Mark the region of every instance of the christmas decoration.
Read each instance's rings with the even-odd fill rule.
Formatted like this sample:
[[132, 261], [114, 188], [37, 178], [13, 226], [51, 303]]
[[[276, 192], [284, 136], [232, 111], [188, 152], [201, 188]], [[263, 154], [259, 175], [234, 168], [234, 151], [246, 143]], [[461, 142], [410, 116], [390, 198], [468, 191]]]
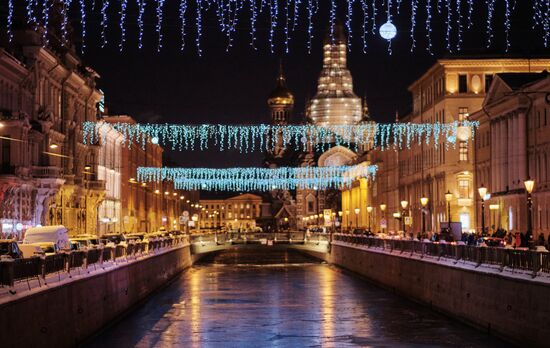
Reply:
[[370, 181], [376, 177], [377, 165], [364, 166], [358, 165], [356, 166], [321, 167], [299, 167], [263, 168], [259, 167], [218, 169], [210, 168], [173, 168], [141, 167], [137, 168], [137, 180], [143, 182], [173, 181], [177, 189], [190, 190], [250, 191], [266, 191], [278, 189], [323, 189], [335, 187], [349, 186], [356, 178], [365, 178]]
[[[457, 121], [450, 123], [401, 123], [381, 124], [372, 122], [354, 125], [317, 126], [312, 124], [298, 125], [272, 125], [268, 124], [246, 125], [204, 124], [197, 125], [161, 124], [109, 123], [113, 128], [122, 134], [124, 143], [130, 147], [136, 144], [143, 147], [148, 143], [156, 144], [176, 150], [204, 150], [214, 147], [221, 151], [235, 149], [242, 153], [249, 153], [255, 151], [273, 151], [276, 147], [283, 148], [293, 146], [306, 151], [308, 144], [313, 144], [317, 150], [323, 151], [334, 146], [342, 145], [357, 151], [360, 145], [367, 144], [384, 149], [396, 149], [409, 148], [413, 142], [422, 143], [436, 147], [443, 145], [447, 148], [456, 144], [459, 130], [462, 139], [465, 132], [474, 136], [478, 123], [467, 121]], [[83, 127], [83, 140], [85, 144], [91, 144], [107, 136], [107, 128], [100, 126], [103, 122], [84, 122]]]
[[[118, 45], [121, 51], [126, 46], [128, 18], [137, 18], [137, 47], [142, 48], [145, 25], [145, 16], [152, 15], [155, 19], [154, 25], [150, 26], [156, 37], [156, 48], [160, 51], [163, 47], [165, 26], [177, 27], [181, 37], [180, 48], [185, 49], [185, 36], [193, 32], [197, 54], [202, 55], [203, 21], [212, 18], [227, 41], [227, 50], [232, 47], [240, 23], [248, 22], [251, 47], [257, 49], [257, 26], [267, 27], [268, 49], [275, 53], [277, 45], [282, 44], [284, 51], [289, 52], [289, 43], [301, 24], [307, 32], [307, 51], [311, 51], [315, 28], [316, 17], [328, 15], [328, 23], [318, 23], [322, 30], [327, 27], [334, 43], [335, 24], [339, 10], [345, 13], [345, 23], [348, 39], [348, 48], [352, 48], [354, 17], [359, 18], [362, 25], [362, 50], [366, 50], [368, 36], [378, 31], [381, 37], [390, 42], [389, 50], [391, 54], [391, 40], [396, 37], [397, 29], [391, 20], [399, 15], [410, 21], [409, 34], [412, 51], [416, 48], [417, 21], [424, 19], [424, 30], [428, 39], [426, 49], [431, 52], [432, 44], [432, 23], [442, 23], [447, 51], [460, 51], [465, 30], [473, 30], [475, 23], [485, 28], [487, 46], [492, 46], [495, 30], [499, 25], [504, 31], [506, 49], [510, 47], [511, 18], [516, 11], [532, 11], [532, 27], [540, 30], [543, 42], [546, 46], [550, 35], [550, 0], [528, 0], [522, 1], [502, 0], [502, 6], [498, 6], [497, 0], [476, 1], [472, 0], [331, 0], [322, 2], [318, 0], [280, 0], [276, 1], [256, 0], [171, 0], [178, 3], [173, 7], [168, 7], [170, 0], [140, 0], [132, 1], [124, 0], [110, 4], [110, 0], [101, 0], [101, 6], [96, 6], [96, 0], [60, 0], [61, 6], [54, 6], [54, 0], [7, 0], [7, 10], [4, 19], [8, 39], [12, 41], [14, 16], [19, 15], [14, 9], [20, 9], [22, 16], [37, 29], [42, 28], [43, 44], [47, 46], [49, 18], [53, 11], [59, 11], [62, 43], [66, 45], [67, 22], [80, 22], [81, 50], [85, 50], [90, 24], [99, 25], [102, 48], [107, 44], [107, 30], [116, 30], [120, 38]], [[177, 8], [178, 16], [165, 17], [166, 8]], [[496, 22], [497, 11], [502, 11], [503, 23]], [[117, 21], [118, 27], [108, 25], [108, 21]], [[68, 20], [69, 15], [80, 17]], [[282, 43], [277, 43], [277, 38], [282, 38]], [[187, 28], [193, 23], [196, 28]], [[168, 18], [177, 22], [167, 22]]]

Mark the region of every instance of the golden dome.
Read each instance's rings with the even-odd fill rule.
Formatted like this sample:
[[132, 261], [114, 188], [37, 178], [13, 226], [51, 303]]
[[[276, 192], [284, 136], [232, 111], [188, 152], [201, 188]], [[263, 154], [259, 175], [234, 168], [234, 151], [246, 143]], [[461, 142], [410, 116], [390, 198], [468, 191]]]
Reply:
[[294, 104], [294, 96], [287, 87], [285, 78], [283, 72], [282, 68], [282, 64], [280, 64], [279, 72], [275, 89], [269, 94], [267, 102], [268, 102], [268, 105], [289, 105]]

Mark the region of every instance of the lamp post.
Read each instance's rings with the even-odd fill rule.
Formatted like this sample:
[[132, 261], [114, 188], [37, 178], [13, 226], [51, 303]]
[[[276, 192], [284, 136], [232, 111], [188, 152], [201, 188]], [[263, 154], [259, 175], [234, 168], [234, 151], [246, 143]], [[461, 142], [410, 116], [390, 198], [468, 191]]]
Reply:
[[[385, 211], [387, 207], [387, 205], [383, 203], [381, 204], [380, 205], [380, 209], [382, 213], [382, 218], [385, 219]], [[382, 233], [386, 232], [385, 231], [384, 227], [383, 229], [382, 227]]]
[[360, 208], [355, 208], [354, 210], [356, 217], [356, 228], [358, 228], [359, 227], [358, 222], [360, 210]]
[[368, 217], [367, 215], [368, 223], [368, 230], [370, 233], [371, 229], [371, 214], [373, 210], [373, 207], [372, 206], [368, 206], [367, 209]]
[[532, 194], [533, 188], [534, 190], [535, 181], [529, 178], [528, 179], [524, 181], [525, 188], [527, 192], [527, 208], [528, 212], [527, 225], [527, 231], [526, 235], [527, 237], [527, 241], [531, 241], [532, 229]]
[[481, 215], [482, 233], [481, 231], [482, 237], [485, 233], [485, 216], [484, 212], [485, 208], [484, 204], [485, 200], [485, 196], [487, 195], [487, 188], [482, 185], [479, 189], [478, 187], [478, 192], [480, 196], [481, 202]]
[[345, 214], [346, 212], [346, 214], [348, 225], [348, 231], [351, 227], [351, 222], [349, 217], [350, 211], [348, 210], [346, 210]]
[[343, 213], [342, 211], [338, 211], [338, 215], [340, 223], [340, 231], [342, 231], [342, 224], [343, 220], [342, 217]]
[[400, 202], [403, 210], [401, 215], [403, 232], [404, 232], [404, 235], [406, 235], [406, 229], [405, 222], [406, 210], [408, 206], [409, 202], [407, 200], [403, 200]]
[[451, 211], [450, 204], [452, 200], [453, 196], [453, 194], [448, 190], [445, 194], [445, 199], [447, 203], [448, 213], [448, 226], [450, 230], [451, 221], [452, 221], [451, 215]]
[[421, 211], [422, 217], [422, 237], [424, 238], [426, 234], [426, 225], [425, 218], [426, 212], [424, 211], [429, 201], [430, 200], [426, 197], [421, 197], [420, 200], [422, 207]]

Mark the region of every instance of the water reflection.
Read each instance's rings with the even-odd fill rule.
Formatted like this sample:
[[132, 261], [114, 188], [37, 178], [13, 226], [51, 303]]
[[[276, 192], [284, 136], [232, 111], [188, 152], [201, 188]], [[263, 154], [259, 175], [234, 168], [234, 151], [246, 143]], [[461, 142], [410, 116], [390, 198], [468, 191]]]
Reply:
[[[392, 347], [468, 347], [507, 346], [501, 342], [378, 288], [328, 265], [320, 264], [307, 264], [270, 266], [242, 265], [237, 261], [237, 265], [209, 264], [195, 266], [161, 292], [152, 297], [145, 305], [95, 339], [90, 345], [94, 347], [296, 347], [312, 346], [333, 347], [361, 346]], [[289, 262], [297, 261], [285, 254], [276, 263], [288, 258]]]

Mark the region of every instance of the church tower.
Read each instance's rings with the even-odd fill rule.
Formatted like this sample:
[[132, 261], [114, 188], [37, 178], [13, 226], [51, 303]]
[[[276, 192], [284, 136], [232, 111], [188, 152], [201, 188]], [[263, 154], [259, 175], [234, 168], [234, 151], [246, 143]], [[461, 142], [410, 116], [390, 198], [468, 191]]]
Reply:
[[328, 33], [324, 40], [323, 51], [323, 65], [318, 82], [317, 94], [311, 100], [307, 110], [308, 116], [314, 124], [322, 126], [333, 125], [351, 125], [359, 123], [362, 119], [362, 110], [361, 99], [353, 91], [353, 83], [351, 74], [347, 66], [347, 42], [342, 23], [338, 20], [335, 24], [333, 38]]
[[286, 80], [283, 71], [282, 62], [281, 60], [279, 67], [279, 73], [276, 82], [276, 87], [270, 94], [267, 101], [271, 114], [271, 120], [272, 124], [281, 125], [287, 125], [290, 121], [294, 106], [294, 97], [286, 85]]

